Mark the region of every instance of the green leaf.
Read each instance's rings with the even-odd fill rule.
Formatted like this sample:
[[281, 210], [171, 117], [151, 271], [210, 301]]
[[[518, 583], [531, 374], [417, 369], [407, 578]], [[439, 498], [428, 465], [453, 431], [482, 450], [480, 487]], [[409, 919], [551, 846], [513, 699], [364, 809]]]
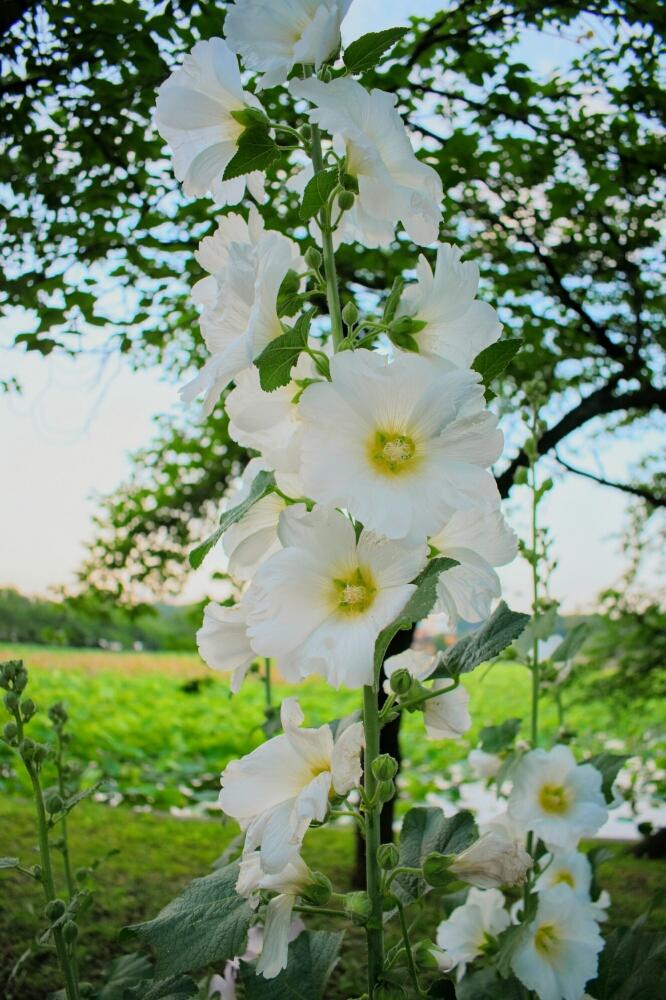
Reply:
[[253, 965], [241, 961], [240, 974], [246, 1000], [312, 1000], [320, 1000], [325, 994], [326, 986], [337, 960], [344, 933], [332, 933], [321, 931], [304, 931], [289, 946], [287, 967], [275, 978], [268, 980], [256, 973]]
[[405, 283], [401, 276], [397, 276], [394, 280], [391, 290], [385, 302], [383, 311], [382, 320], [384, 323], [389, 324], [393, 321], [404, 289]]
[[519, 338], [508, 338], [492, 344], [479, 353], [472, 364], [472, 368], [482, 375], [484, 385], [488, 390], [493, 380], [503, 373], [522, 346], [523, 341]]
[[510, 610], [502, 600], [491, 616], [478, 629], [463, 638], [441, 655], [439, 665], [432, 676], [436, 678], [441, 677], [457, 677], [472, 670], [480, 664], [496, 656], [510, 644], [523, 631], [530, 619], [529, 615]]
[[487, 726], [482, 728], [479, 735], [482, 750], [489, 753], [497, 753], [509, 747], [514, 741], [520, 728], [522, 720], [519, 718], [511, 718], [500, 724], [495, 726]]
[[613, 930], [609, 935], [604, 949], [600, 956], [598, 978], [585, 987], [596, 1000], [653, 1000], [657, 995], [655, 988], [663, 978], [666, 955], [666, 935], [647, 933], [642, 928], [642, 923], [638, 921], [630, 928], [624, 927]]
[[[399, 849], [400, 853], [399, 866], [420, 867], [427, 855], [433, 852], [444, 854], [458, 854], [470, 845], [477, 837], [477, 830], [471, 812], [460, 812], [449, 818], [445, 817], [441, 809], [432, 807], [426, 808], [418, 807], [412, 809], [405, 815], [400, 834]], [[413, 874], [402, 874], [397, 876], [393, 884], [395, 893], [402, 902], [409, 903], [423, 895], [428, 889], [424, 880]]]
[[502, 979], [493, 967], [466, 974], [461, 982], [456, 985], [456, 994], [457, 1000], [524, 1000], [525, 994], [518, 980], [512, 977], [508, 979]]
[[350, 73], [358, 73], [368, 69], [375, 68], [382, 55], [387, 51], [409, 31], [407, 27], [395, 27], [378, 32], [368, 33], [351, 43], [346, 49], [343, 55], [344, 64]]
[[0, 870], [5, 869], [13, 869], [19, 867], [20, 863], [19, 858], [9, 857], [0, 857]]
[[416, 580], [416, 589], [398, 617], [380, 633], [375, 644], [374, 664], [376, 676], [382, 664], [388, 647], [393, 637], [399, 630], [411, 628], [414, 624], [427, 616], [435, 605], [437, 582], [440, 574], [458, 564], [456, 560], [443, 557], [438, 557], [429, 561], [427, 565]]
[[291, 372], [307, 342], [312, 310], [302, 315], [294, 325], [284, 333], [270, 342], [255, 362], [259, 372], [261, 388], [266, 392], [271, 392], [280, 387], [287, 385], [291, 379]]
[[300, 286], [300, 280], [298, 275], [294, 270], [290, 269], [283, 280], [278, 293], [276, 305], [276, 310], [279, 317], [283, 316], [292, 317], [298, 310], [302, 301], [302, 297], [299, 292]]
[[238, 141], [237, 151], [227, 165], [223, 175], [223, 180], [228, 180], [245, 175], [253, 171], [264, 171], [280, 154], [279, 148], [270, 135], [268, 129], [259, 125], [252, 126], [246, 129], [241, 135]]
[[579, 622], [573, 628], [569, 630], [563, 640], [557, 647], [549, 659], [555, 662], [563, 662], [573, 658], [584, 644], [590, 632], [590, 625], [586, 622]]
[[135, 953], [127, 955], [123, 955], [113, 961], [106, 971], [106, 980], [98, 995], [98, 1000], [124, 1000], [126, 990], [133, 987], [138, 988], [138, 984], [145, 984], [145, 980], [151, 980], [153, 972], [151, 964], [146, 956]]
[[535, 639], [540, 640], [546, 640], [556, 632], [558, 628], [562, 629], [558, 611], [556, 607], [551, 607], [547, 611], [532, 618], [529, 623], [524, 629], [515, 644], [516, 651], [523, 657], [531, 653]]
[[[123, 996], [124, 1000], [132, 998], [136, 1000], [187, 1000], [187, 998], [199, 997], [199, 989], [196, 982], [187, 975], [179, 975], [163, 979], [140, 983], [127, 991]], [[121, 1000], [120, 994], [117, 1000]]]
[[339, 174], [337, 169], [329, 169], [316, 172], [305, 187], [299, 214], [300, 218], [303, 222], [307, 222], [320, 211], [322, 207], [326, 205], [331, 194], [338, 184]]
[[234, 891], [240, 866], [235, 863], [192, 882], [180, 896], [170, 902], [153, 920], [131, 926], [123, 931], [123, 935], [137, 937], [154, 949], [156, 956], [156, 976], [165, 978], [200, 969], [212, 964], [220, 965], [244, 952], [248, 930], [254, 918], [254, 912], [245, 899]]
[[613, 785], [622, 767], [629, 758], [627, 754], [619, 755], [606, 752], [602, 752], [585, 760], [584, 763], [593, 765], [602, 774], [602, 790], [607, 802], [610, 803], [614, 800]]
[[219, 526], [211, 536], [189, 553], [189, 560], [192, 568], [197, 569], [202, 563], [207, 554], [217, 543], [227, 528], [241, 519], [255, 503], [273, 490], [275, 481], [272, 473], [262, 469], [257, 475], [254, 480], [247, 496], [241, 503], [222, 514], [220, 519]]

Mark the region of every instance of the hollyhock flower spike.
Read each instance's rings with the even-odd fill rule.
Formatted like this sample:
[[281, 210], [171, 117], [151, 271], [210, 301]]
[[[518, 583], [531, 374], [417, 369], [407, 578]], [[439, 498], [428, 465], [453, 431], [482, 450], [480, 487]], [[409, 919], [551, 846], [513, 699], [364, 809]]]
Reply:
[[340, 26], [352, 0], [238, 0], [228, 10], [224, 24], [228, 46], [242, 58], [246, 68], [263, 74], [259, 82], [259, 89], [265, 89], [283, 83], [295, 65], [313, 65], [316, 71], [340, 46]]
[[503, 436], [497, 428], [497, 418], [484, 408], [483, 392], [477, 372], [451, 371], [431, 360], [415, 355], [400, 355], [392, 362], [381, 355], [363, 349], [338, 353], [330, 364], [332, 382], [322, 382], [305, 388], [300, 405], [303, 423], [302, 476], [306, 494], [322, 504], [347, 509], [368, 528], [413, 545], [442, 530], [456, 509], [496, 504], [499, 498], [495, 481], [486, 470], [502, 452]]
[[[469, 729], [472, 723], [468, 708], [469, 696], [467, 690], [461, 685], [438, 697], [429, 699], [424, 705], [424, 717], [427, 737], [434, 740], [458, 738]], [[390, 691], [390, 678], [397, 670], [406, 669], [413, 679], [426, 682], [437, 667], [439, 658], [424, 652], [411, 649], [386, 659], [383, 667], [387, 678], [385, 685], [386, 692]], [[432, 685], [432, 690], [451, 686], [449, 680], [436, 679]]]
[[271, 340], [281, 335], [283, 331], [276, 309], [277, 293], [289, 269], [299, 269], [302, 264], [297, 244], [279, 232], [265, 229], [263, 221], [256, 208], [251, 206], [247, 222], [240, 214], [230, 214], [223, 217], [213, 235], [203, 239], [195, 256], [198, 262], [209, 274], [193, 287], [193, 297], [202, 310], [200, 322], [203, 337], [211, 356], [197, 376], [180, 390], [183, 400], [188, 403], [204, 392], [204, 415], [211, 413], [221, 393], [233, 378], [250, 366]]
[[158, 90], [155, 119], [158, 130], [173, 151], [173, 169], [187, 196], [194, 197], [210, 194], [221, 205], [239, 203], [247, 187], [257, 200], [263, 200], [263, 175], [255, 172], [227, 181], [222, 180], [225, 169], [236, 152], [238, 139], [245, 128], [233, 115], [250, 108], [262, 110], [256, 97], [243, 89], [237, 59], [223, 39], [215, 37], [198, 43], [185, 57], [182, 67], [174, 71]]
[[541, 1000], [579, 1000], [587, 983], [596, 976], [598, 965], [598, 955], [604, 946], [597, 923], [591, 914], [589, 906], [578, 898], [569, 886], [561, 884], [540, 894], [536, 917], [528, 927], [528, 933], [520, 942], [513, 954], [511, 965], [515, 975], [529, 990], [533, 990]]
[[433, 242], [437, 237], [441, 215], [440, 205], [443, 194], [441, 180], [434, 169], [416, 158], [401, 118], [395, 106], [396, 96], [377, 89], [368, 91], [351, 78], [339, 78], [327, 83], [312, 78], [305, 80], [291, 80], [290, 87], [293, 96], [310, 101], [314, 106], [309, 119], [333, 135], [335, 152], [345, 156], [345, 171], [358, 182], [358, 195], [353, 206], [344, 219], [344, 238], [354, 238], [367, 247], [388, 246], [393, 240], [396, 221], [401, 221], [410, 238], [422, 246]]
[[532, 831], [548, 845], [568, 850], [573, 849], [581, 837], [594, 835], [606, 821], [608, 814], [602, 790], [602, 777], [599, 771], [590, 764], [577, 765], [575, 758], [567, 747], [558, 745], [550, 751], [535, 749], [524, 757], [513, 776], [513, 787], [509, 798], [508, 811], [512, 819], [526, 830]]
[[408, 548], [364, 529], [357, 538], [351, 521], [336, 509], [315, 507], [310, 513], [302, 503], [288, 507], [281, 516], [278, 532], [283, 548], [260, 566], [248, 592], [250, 640], [254, 649], [262, 655], [274, 657], [278, 670], [293, 683], [311, 674], [322, 674], [334, 688], [343, 685], [354, 688], [373, 683], [374, 645], [380, 631], [395, 619], [415, 590], [412, 582], [428, 559], [425, 543]]
[[258, 848], [261, 868], [267, 874], [278, 874], [299, 855], [304, 836], [312, 821], [323, 822], [332, 795], [345, 795], [360, 783], [363, 730], [361, 723], [352, 723], [334, 738], [330, 727], [325, 725], [315, 729], [301, 728], [303, 714], [295, 698], [286, 698], [281, 705], [281, 719], [284, 733], [269, 740], [241, 759], [231, 762], [222, 774], [219, 800], [222, 810], [237, 821], [246, 834], [244, 856]]

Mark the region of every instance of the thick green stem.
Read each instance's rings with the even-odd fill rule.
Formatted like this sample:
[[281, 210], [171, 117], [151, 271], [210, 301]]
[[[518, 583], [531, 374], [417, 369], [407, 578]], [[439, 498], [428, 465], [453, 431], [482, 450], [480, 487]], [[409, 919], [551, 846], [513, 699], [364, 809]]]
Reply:
[[[535, 465], [533, 460], [531, 466], [532, 518], [531, 528], [532, 532], [532, 610], [535, 621], [539, 611], [539, 568], [538, 563], [539, 557], [538, 548], [539, 542], [537, 513], [538, 515], [538, 494]], [[539, 701], [540, 689], [540, 672], [538, 640], [535, 628], [534, 635], [532, 657], [532, 694], [531, 717], [531, 744], [534, 749], [538, 746]]]
[[[322, 237], [322, 248], [326, 286], [326, 291], [334, 349], [337, 350], [342, 342], [344, 334], [339, 294], [332, 236], [331, 215], [331, 206], [328, 202], [322, 209], [320, 215], [320, 226]], [[311, 145], [311, 153], [314, 170], [318, 173], [324, 169], [320, 130], [316, 124], [312, 124]]]
[[[365, 817], [366, 849], [366, 888], [370, 901], [370, 915], [366, 929], [368, 952], [368, 997], [372, 1000], [383, 970], [384, 956], [383, 919], [381, 880], [381, 872], [378, 862], [378, 851], [380, 844], [380, 820], [381, 804], [378, 803], [367, 809]], [[379, 739], [380, 733], [378, 699], [376, 687], [365, 686], [363, 690], [364, 696], [363, 716], [365, 735], [364, 780], [364, 791], [369, 802], [374, 802], [377, 783], [371, 766], [379, 754]]]

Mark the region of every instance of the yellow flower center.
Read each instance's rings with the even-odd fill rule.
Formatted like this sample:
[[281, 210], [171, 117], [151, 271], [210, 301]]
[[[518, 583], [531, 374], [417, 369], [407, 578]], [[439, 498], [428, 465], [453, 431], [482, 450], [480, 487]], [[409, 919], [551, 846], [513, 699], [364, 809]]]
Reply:
[[575, 886], [574, 879], [570, 872], [566, 871], [560, 871], [555, 877], [552, 884], [554, 885], [563, 883], [568, 885], [572, 888], [576, 887]]
[[540, 788], [539, 799], [539, 803], [544, 811], [556, 815], [565, 815], [569, 810], [569, 797], [566, 788], [561, 785], [545, 784]]
[[347, 616], [364, 613], [373, 603], [377, 592], [371, 573], [365, 568], [358, 567], [339, 578], [333, 579], [334, 597], [334, 604], [337, 612]]
[[378, 471], [388, 476], [400, 475], [413, 470], [418, 460], [417, 448], [414, 439], [407, 434], [387, 432], [382, 430], [377, 430], [368, 443], [368, 452], [371, 462]]
[[559, 940], [556, 929], [553, 924], [543, 924], [538, 927], [535, 936], [535, 948], [544, 956], [548, 956], [553, 954], [559, 944]]

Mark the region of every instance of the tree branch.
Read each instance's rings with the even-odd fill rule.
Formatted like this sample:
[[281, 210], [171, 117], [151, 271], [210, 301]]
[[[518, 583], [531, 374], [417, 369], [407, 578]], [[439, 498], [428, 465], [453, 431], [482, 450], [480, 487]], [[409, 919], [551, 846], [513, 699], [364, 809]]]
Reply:
[[555, 457], [559, 465], [568, 471], [572, 473], [591, 480], [601, 485], [622, 491], [642, 498], [649, 502], [653, 507], [666, 507], [666, 497], [658, 495], [644, 486], [642, 486], [612, 481], [588, 471], [573, 466], [561, 458], [559, 454], [555, 451]]

